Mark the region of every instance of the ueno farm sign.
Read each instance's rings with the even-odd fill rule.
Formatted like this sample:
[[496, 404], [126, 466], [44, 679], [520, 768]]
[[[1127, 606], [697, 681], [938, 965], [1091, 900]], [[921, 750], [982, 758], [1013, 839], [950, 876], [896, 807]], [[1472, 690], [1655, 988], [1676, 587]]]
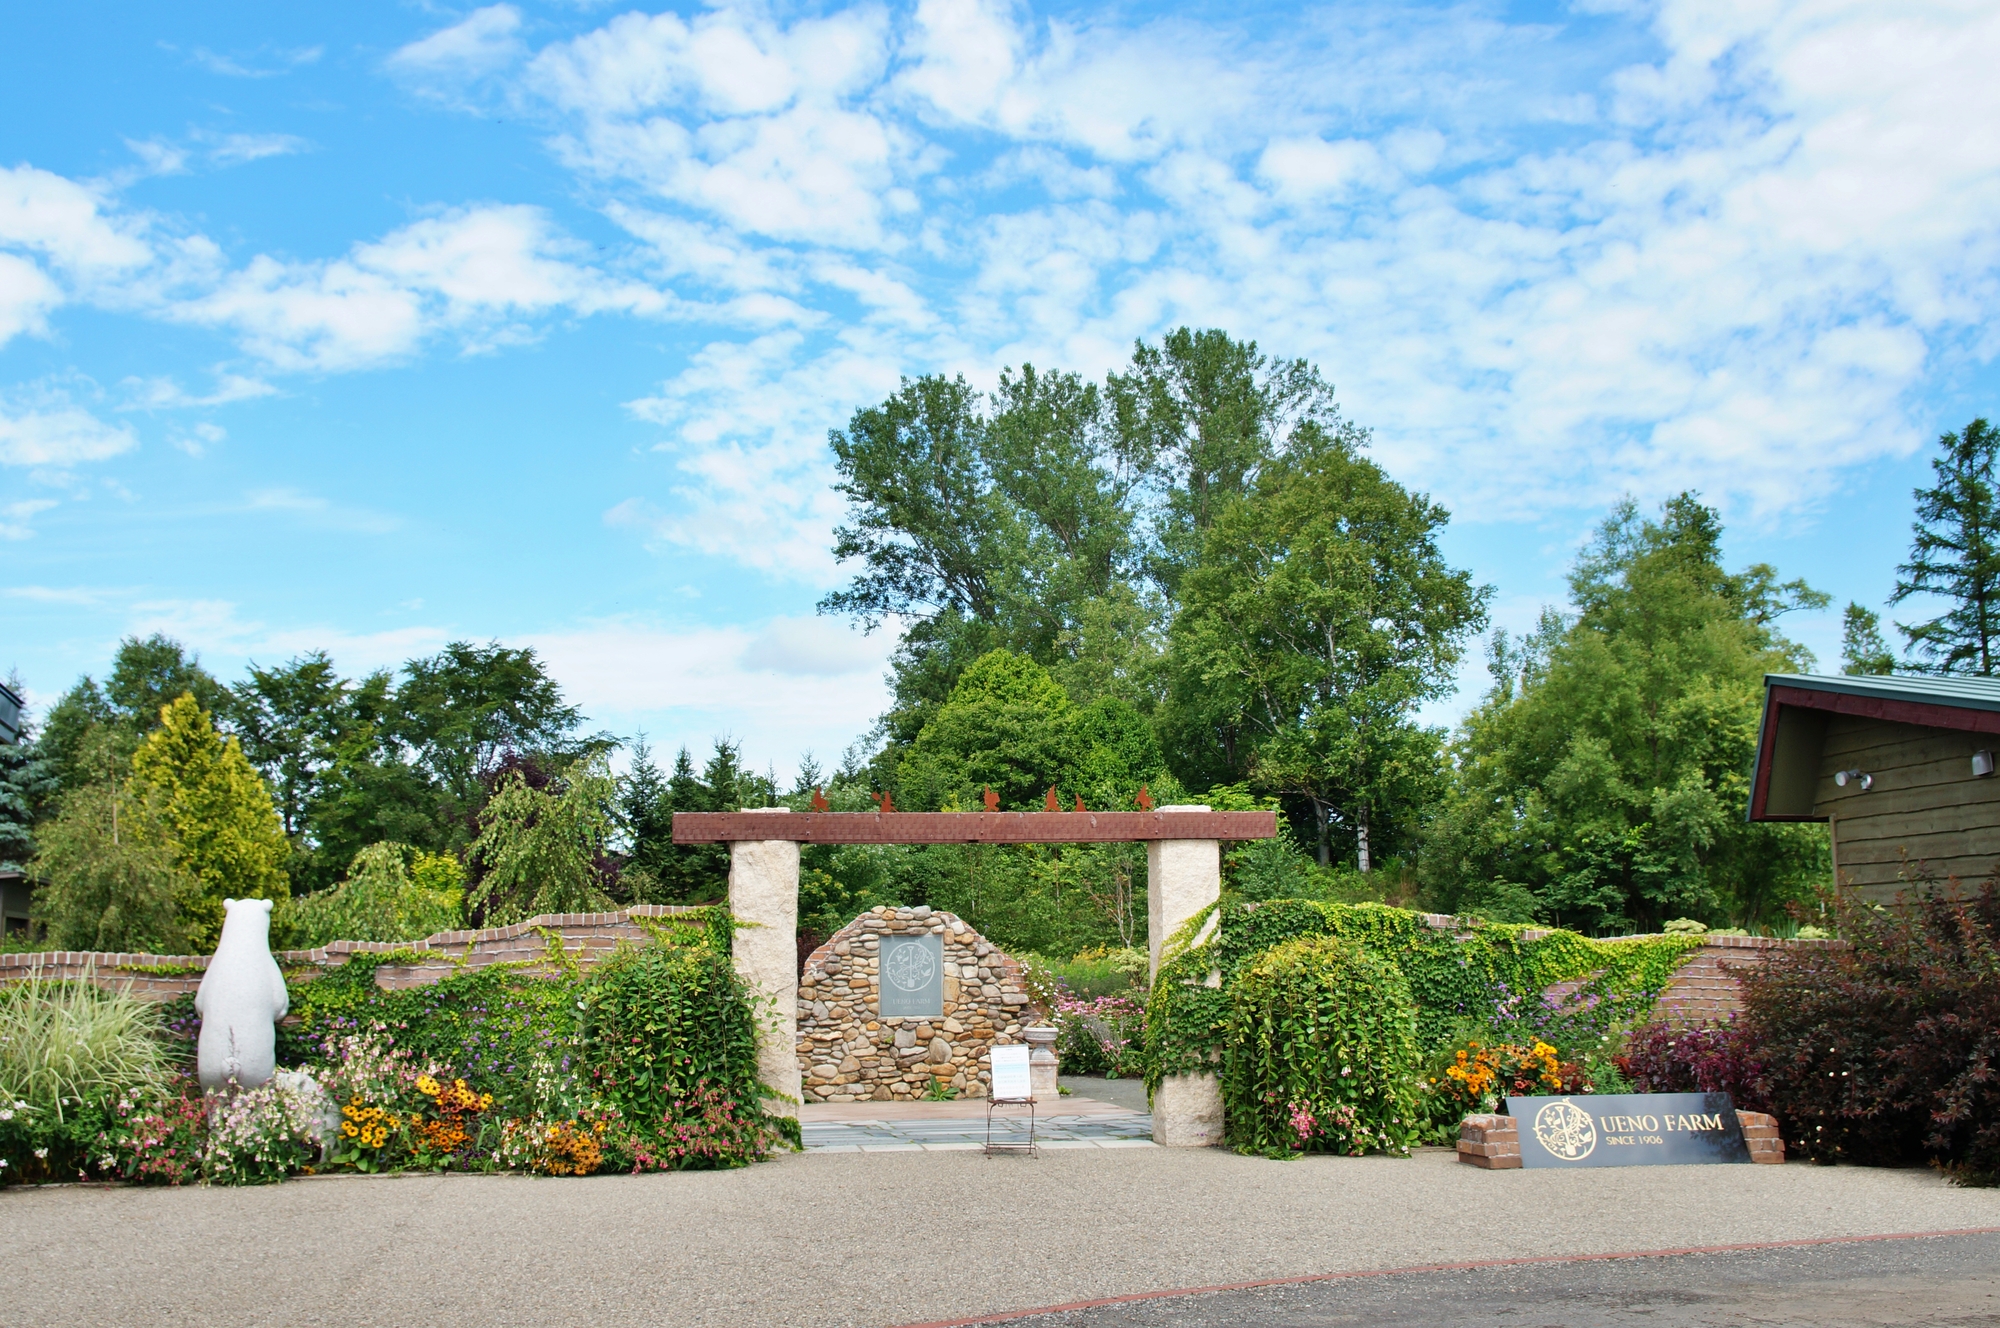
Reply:
[[1523, 1167], [1544, 1168], [1747, 1162], [1751, 1160], [1733, 1104], [1727, 1093], [1698, 1094], [1590, 1095], [1567, 1097], [1507, 1097], [1507, 1110], [1517, 1123]]

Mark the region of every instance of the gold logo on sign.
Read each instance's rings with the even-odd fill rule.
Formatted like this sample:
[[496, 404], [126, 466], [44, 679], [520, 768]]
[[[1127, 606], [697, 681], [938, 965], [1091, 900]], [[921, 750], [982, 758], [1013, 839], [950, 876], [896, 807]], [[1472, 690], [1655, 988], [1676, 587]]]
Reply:
[[1532, 1126], [1536, 1139], [1550, 1155], [1566, 1161], [1582, 1160], [1591, 1154], [1597, 1144], [1597, 1131], [1589, 1113], [1564, 1098], [1545, 1105], [1537, 1113]]

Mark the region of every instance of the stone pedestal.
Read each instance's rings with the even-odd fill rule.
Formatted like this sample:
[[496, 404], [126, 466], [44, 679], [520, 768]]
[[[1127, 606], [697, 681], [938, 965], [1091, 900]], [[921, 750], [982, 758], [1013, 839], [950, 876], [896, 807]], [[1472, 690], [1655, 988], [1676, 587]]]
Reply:
[[1058, 1058], [1053, 1048], [1058, 1032], [1054, 1027], [1039, 1025], [1023, 1029], [1022, 1038], [1031, 1046], [1030, 1063], [1030, 1079], [1032, 1096], [1037, 1103], [1055, 1103], [1060, 1099]]
[[[1148, 884], [1151, 975], [1157, 980], [1164, 944], [1186, 921], [1220, 898], [1220, 844], [1214, 840], [1161, 840], [1148, 842]], [[1218, 1080], [1214, 1074], [1166, 1077], [1152, 1101], [1155, 1142], [1165, 1146], [1217, 1146], [1223, 1139], [1223, 1110]], [[1162, 807], [1163, 812], [1205, 812], [1211, 809], [1201, 804]], [[1206, 979], [1210, 986], [1219, 983], [1219, 974], [1211, 972]], [[1202, 934], [1212, 933], [1213, 923]]]
[[[759, 1078], [765, 1085], [795, 1102], [801, 1097], [801, 1079], [796, 1053], [798, 955], [796, 936], [800, 851], [797, 841], [775, 839], [730, 844], [729, 906], [736, 922], [733, 956], [738, 973], [766, 1000], [759, 1012]], [[767, 1103], [769, 1111], [797, 1115], [794, 1104]], [[788, 809], [754, 809], [787, 816]]]
[[1151, 1101], [1154, 1142], [1163, 1146], [1182, 1147], [1202, 1147], [1221, 1146], [1224, 1136], [1224, 1113], [1218, 1078], [1213, 1073], [1188, 1076], [1167, 1076]]

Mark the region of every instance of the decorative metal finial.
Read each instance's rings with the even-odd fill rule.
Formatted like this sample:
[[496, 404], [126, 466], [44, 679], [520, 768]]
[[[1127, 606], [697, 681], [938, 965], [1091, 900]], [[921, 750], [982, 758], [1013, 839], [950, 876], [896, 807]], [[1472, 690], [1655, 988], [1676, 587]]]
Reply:
[[877, 803], [879, 812], [887, 814], [895, 810], [890, 791], [886, 790], [879, 794], [872, 795]]
[[1135, 803], [1143, 810], [1150, 811], [1154, 809], [1154, 802], [1146, 786], [1142, 785], [1135, 799]]
[[822, 788], [815, 786], [810, 804], [812, 812], [826, 812], [830, 810], [830, 805], [823, 795]]
[[989, 814], [999, 811], [999, 797], [988, 785], [983, 792], [983, 801], [985, 809]]
[[1045, 796], [1045, 810], [1051, 812], [1057, 812], [1061, 810], [1054, 787], [1050, 787]]

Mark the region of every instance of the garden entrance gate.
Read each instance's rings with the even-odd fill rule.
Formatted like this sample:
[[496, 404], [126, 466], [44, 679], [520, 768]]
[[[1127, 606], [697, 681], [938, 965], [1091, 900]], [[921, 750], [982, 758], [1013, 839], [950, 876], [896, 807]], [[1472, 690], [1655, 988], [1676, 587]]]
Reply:
[[[759, 809], [733, 813], [675, 813], [672, 834], [675, 844], [726, 843], [730, 849], [729, 904], [741, 926], [735, 933], [734, 956], [739, 972], [775, 1003], [776, 1026], [760, 1031], [759, 1056], [762, 1081], [797, 1102], [803, 1095], [797, 1056], [797, 910], [801, 844], [1039, 844], [1142, 841], [1147, 845], [1149, 936], [1152, 971], [1157, 974], [1163, 943], [1176, 929], [1220, 896], [1220, 841], [1274, 838], [1275, 812], [1215, 812], [1204, 806], [1171, 806], [1136, 812], [1073, 811], [954, 813], [841, 813]], [[1156, 1143], [1206, 1147], [1221, 1142], [1220, 1088], [1212, 1075], [1168, 1077], [1152, 1102]]]

